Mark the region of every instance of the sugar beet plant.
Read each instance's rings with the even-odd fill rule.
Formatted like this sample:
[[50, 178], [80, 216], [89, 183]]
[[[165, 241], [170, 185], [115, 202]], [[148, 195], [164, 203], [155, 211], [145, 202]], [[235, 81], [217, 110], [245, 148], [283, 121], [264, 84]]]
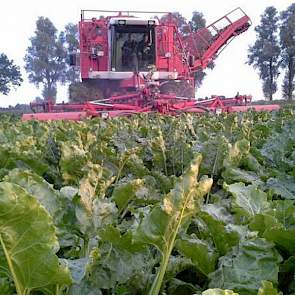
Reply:
[[156, 295], [266, 295], [295, 295], [295, 122], [292, 107], [275, 113], [247, 113], [241, 114], [168, 117], [144, 115], [106, 120], [92, 120], [80, 122], [22, 122], [12, 116], [2, 116], [0, 131], [0, 294], [7, 295], [66, 295], [139, 295], [143, 294]]

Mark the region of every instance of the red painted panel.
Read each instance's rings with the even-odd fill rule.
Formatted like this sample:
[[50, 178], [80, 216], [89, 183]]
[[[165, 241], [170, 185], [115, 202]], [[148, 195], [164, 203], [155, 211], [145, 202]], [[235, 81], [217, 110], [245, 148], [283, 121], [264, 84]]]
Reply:
[[23, 114], [22, 119], [22, 121], [35, 120], [41, 121], [60, 120], [76, 120], [76, 121], [85, 119], [86, 117], [87, 119], [87, 113], [85, 112], [63, 112], [59, 113], [37, 113], [27, 114]]

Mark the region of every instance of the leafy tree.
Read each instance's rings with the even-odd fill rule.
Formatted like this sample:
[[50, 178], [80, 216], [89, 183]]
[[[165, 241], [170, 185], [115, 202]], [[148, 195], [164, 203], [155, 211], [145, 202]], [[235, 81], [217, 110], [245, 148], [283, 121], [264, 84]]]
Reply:
[[71, 52], [76, 52], [79, 48], [79, 34], [77, 25], [72, 23], [68, 23], [65, 27], [65, 36], [67, 45], [67, 49]]
[[179, 33], [183, 33], [183, 31], [187, 25], [187, 21], [185, 17], [183, 16], [178, 12], [173, 12], [173, 13], [162, 16], [161, 21], [166, 22], [171, 18], [171, 21], [177, 26]]
[[293, 93], [295, 88], [294, 78], [295, 74], [295, 18], [295, 3], [292, 3], [286, 10], [282, 12], [280, 17], [282, 22], [280, 28], [280, 40], [282, 51], [282, 58], [281, 67], [285, 70], [285, 74], [283, 83], [282, 87], [283, 92], [283, 96], [289, 100], [290, 100], [294, 97]]
[[5, 95], [7, 95], [13, 87], [20, 86], [20, 85], [23, 80], [22, 81], [20, 70], [18, 66], [14, 65], [13, 60], [9, 60], [7, 56], [3, 53], [1, 53], [0, 56], [0, 92]]
[[206, 27], [206, 21], [203, 14], [197, 11], [194, 11], [192, 17], [191, 21], [189, 22], [191, 26], [193, 32], [195, 32], [202, 28]]
[[277, 35], [278, 27], [278, 23], [279, 19], [277, 11], [275, 7], [270, 6], [265, 9], [264, 13], [261, 17], [260, 25], [256, 26], [255, 29], [257, 36], [255, 44], [249, 48], [248, 60], [248, 64], [253, 65], [254, 69], [258, 69], [260, 78], [263, 82], [263, 91], [265, 96], [271, 100], [273, 99], [273, 95], [277, 90], [277, 84], [276, 80], [279, 74], [279, 67], [280, 63], [279, 60], [280, 50], [279, 43]]
[[54, 99], [55, 101], [58, 82], [64, 83], [66, 79], [66, 51], [64, 45], [64, 34], [57, 34], [57, 30], [51, 21], [45, 17], [39, 17], [36, 23], [36, 28], [35, 35], [30, 40], [31, 44], [27, 49], [27, 53], [24, 58], [25, 62], [25, 68], [29, 75], [29, 81], [34, 83], [38, 88], [41, 83], [43, 87], [42, 93], [45, 100]]
[[[62, 33], [64, 38], [66, 50], [67, 50], [67, 54], [74, 53], [76, 53], [79, 49], [79, 34], [77, 25], [76, 25], [72, 23], [68, 23], [65, 27], [65, 29]], [[68, 66], [67, 65], [66, 80], [71, 83], [79, 82], [80, 80], [80, 71], [78, 67]]]

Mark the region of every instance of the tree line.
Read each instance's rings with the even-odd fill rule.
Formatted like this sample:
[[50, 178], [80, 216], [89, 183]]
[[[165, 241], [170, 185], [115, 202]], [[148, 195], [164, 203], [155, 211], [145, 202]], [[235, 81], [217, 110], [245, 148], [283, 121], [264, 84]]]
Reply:
[[249, 47], [248, 64], [252, 65], [258, 70], [260, 79], [262, 80], [262, 86], [265, 97], [272, 101], [273, 95], [277, 90], [278, 87], [277, 82], [281, 70], [284, 76], [283, 79], [282, 90], [283, 98], [290, 100], [294, 97], [295, 81], [294, 83], [295, 69], [295, 3], [292, 3], [286, 10], [279, 13], [276, 8], [272, 6], [266, 8], [261, 18], [260, 24], [255, 27], [256, 35], [256, 39], [255, 44]]
[[[259, 72], [259, 76], [262, 82], [262, 87], [265, 97], [271, 100], [278, 87], [277, 83], [279, 75], [283, 75], [282, 93], [284, 98], [290, 100], [294, 99], [294, 94], [295, 84], [294, 80], [295, 72], [295, 2], [285, 10], [279, 13], [275, 7], [267, 7], [261, 17], [259, 25], [255, 27], [256, 37], [255, 43], [249, 47], [248, 54], [247, 63], [252, 66]], [[80, 79], [78, 67], [70, 67], [68, 61], [68, 52], [78, 51], [79, 47], [79, 39], [77, 26], [71, 23], [67, 24], [60, 33], [48, 17], [39, 17], [36, 22], [36, 28], [34, 33], [30, 40], [30, 44], [26, 51], [24, 59], [25, 63], [25, 69], [28, 75], [29, 82], [33, 83], [37, 88], [42, 87], [42, 96], [44, 100], [55, 99], [57, 92], [57, 83], [78, 84]], [[3, 53], [0, 53], [0, 93], [6, 95], [14, 88], [21, 85], [23, 81], [19, 67]], [[201, 28], [206, 27], [206, 21], [202, 13], [194, 11], [192, 15], [191, 19], [187, 20], [178, 12], [173, 13], [173, 18], [181, 34], [187, 34], [188, 23], [192, 31], [196, 31]], [[196, 85], [200, 86], [206, 74], [204, 71], [196, 73]], [[214, 66], [214, 61], [208, 66], [211, 70]]]
[[[59, 32], [50, 19], [42, 16], [37, 19], [36, 24], [36, 28], [34, 34], [30, 39], [30, 44], [26, 51], [24, 58], [25, 65], [24, 68], [28, 75], [29, 82], [33, 83], [37, 88], [41, 88], [42, 98], [37, 98], [41, 100], [55, 100], [57, 92], [57, 83], [65, 84], [66, 83], [74, 83], [80, 80], [78, 67], [71, 67], [68, 62], [69, 52], [77, 51], [79, 47], [79, 42], [78, 29], [76, 25], [71, 23], [65, 25], [64, 30]], [[23, 80], [21, 76], [20, 67], [14, 65], [14, 61], [9, 59], [3, 52], [0, 56], [0, 92], [6, 95], [14, 88], [20, 85]]]

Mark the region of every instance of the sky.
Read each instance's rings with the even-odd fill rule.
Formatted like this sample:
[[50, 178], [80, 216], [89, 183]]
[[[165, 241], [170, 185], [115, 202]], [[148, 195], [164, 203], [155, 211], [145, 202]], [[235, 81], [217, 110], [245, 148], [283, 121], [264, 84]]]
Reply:
[[[229, 97], [234, 96], [239, 90], [239, 94], [252, 94], [254, 99], [264, 99], [261, 82], [256, 71], [250, 66], [246, 64], [248, 46], [255, 43], [255, 34], [254, 27], [259, 24], [261, 15], [267, 6], [274, 6], [280, 11], [284, 10], [295, 1], [293, 0], [225, 0], [221, 1], [215, 0], [182, 0], [178, 1], [172, 0], [110, 0], [106, 1], [96, 0], [73, 0], [69, 1], [55, 0], [46, 1], [28, 0], [2, 0], [0, 14], [0, 52], [4, 53], [18, 65], [20, 66], [24, 80], [21, 86], [6, 95], [0, 94], [0, 106], [14, 105], [18, 103], [29, 103], [37, 96], [41, 96], [41, 89], [28, 82], [27, 75], [24, 69], [24, 63], [23, 59], [27, 48], [30, 44], [29, 38], [33, 36], [37, 18], [43, 16], [48, 17], [58, 29], [62, 30], [67, 22], [78, 23], [81, 9], [124, 10], [165, 11], [179, 12], [185, 17], [189, 19], [195, 9], [203, 13], [208, 25], [236, 7], [241, 7], [250, 17], [253, 24], [248, 31], [240, 35], [228, 45], [215, 61], [215, 69], [207, 71], [207, 75], [202, 85], [196, 92], [196, 97], [205, 97], [213, 94], [224, 95]], [[58, 87], [57, 101], [66, 101], [68, 96], [66, 87]], [[275, 98], [281, 98], [281, 92], [277, 91]], [[278, 83], [280, 89], [281, 81]]]

